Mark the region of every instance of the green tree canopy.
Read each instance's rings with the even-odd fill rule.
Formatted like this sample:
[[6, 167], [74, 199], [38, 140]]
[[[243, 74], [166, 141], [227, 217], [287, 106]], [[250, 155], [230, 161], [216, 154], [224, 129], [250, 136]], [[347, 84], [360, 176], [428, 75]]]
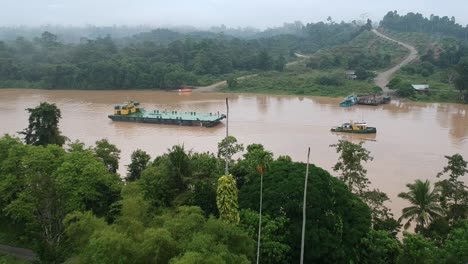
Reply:
[[138, 149], [131, 154], [131, 163], [126, 167], [128, 167], [128, 171], [126, 179], [126, 181], [133, 181], [138, 180], [141, 176], [141, 174], [148, 165], [151, 159], [150, 155], [148, 155], [145, 151]]
[[220, 219], [228, 223], [234, 224], [238, 224], [240, 219], [239, 217], [238, 192], [235, 179], [232, 175], [222, 175], [218, 180], [217, 195], [216, 199], [218, 211], [219, 211]]
[[[307, 199], [307, 219], [305, 246], [305, 263], [312, 263], [316, 262], [327, 263], [346, 262], [357, 258], [354, 249], [369, 230], [371, 218], [369, 208], [357, 197], [351, 193], [343, 183], [325, 171], [312, 165], [310, 171]], [[263, 209], [265, 214], [271, 215], [271, 217], [284, 216], [290, 220], [288, 227], [289, 232], [287, 244], [292, 247], [292, 259], [299, 259], [302, 221], [302, 207], [305, 164], [281, 160], [271, 162], [269, 170], [265, 173], [264, 182], [264, 198]], [[239, 195], [241, 208], [249, 208], [257, 211], [259, 195], [260, 177], [255, 177], [241, 188]]]
[[420, 180], [416, 180], [415, 183], [406, 185], [409, 190], [408, 192], [403, 192], [398, 195], [399, 197], [409, 201], [412, 205], [403, 209], [402, 214], [399, 220], [405, 219], [409, 219], [404, 226], [405, 230], [410, 226], [412, 221], [415, 220], [417, 224], [417, 228], [423, 228], [427, 226], [433, 219], [443, 216], [445, 212], [438, 203], [439, 197], [439, 189], [431, 187], [430, 181], [426, 180], [424, 183]]
[[62, 136], [59, 130], [58, 124], [61, 117], [61, 112], [54, 103], [50, 104], [46, 102], [41, 102], [39, 106], [35, 108], [31, 108], [25, 109], [30, 113], [29, 120], [29, 124], [27, 128], [20, 133], [24, 135], [26, 144], [35, 145], [40, 145], [55, 144], [61, 146], [64, 144], [66, 137]]
[[103, 139], [95, 142], [96, 145], [94, 149], [96, 156], [101, 159], [107, 168], [107, 170], [111, 173], [116, 173], [118, 169], [119, 165], [120, 153], [121, 152], [116, 146], [112, 144], [106, 139]]

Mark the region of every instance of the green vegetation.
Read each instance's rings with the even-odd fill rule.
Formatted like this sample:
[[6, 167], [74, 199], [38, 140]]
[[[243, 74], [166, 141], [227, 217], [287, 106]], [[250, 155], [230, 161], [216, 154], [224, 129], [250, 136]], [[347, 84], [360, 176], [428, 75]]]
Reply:
[[0, 254], [0, 264], [25, 264], [30, 263], [32, 262], [25, 261], [21, 261], [16, 259], [15, 257], [4, 254], [1, 251]]
[[[459, 102], [459, 93], [452, 84], [447, 83], [447, 71], [439, 70], [434, 70], [433, 74], [426, 77], [419, 74], [408, 74], [405, 67], [398, 73], [395, 76], [392, 80], [389, 85], [392, 89], [396, 89], [398, 94], [402, 97], [407, 97], [414, 101], [433, 102]], [[430, 87], [428, 93], [416, 93], [411, 86], [413, 84], [428, 84]], [[399, 85], [395, 84], [399, 83]]]
[[33, 109], [28, 107], [27, 111], [30, 113], [29, 120], [29, 125], [21, 134], [25, 135], [25, 143], [33, 145], [40, 145], [55, 144], [61, 146], [64, 144], [66, 138], [60, 135], [60, 132], [58, 128], [58, 123], [61, 117], [61, 113], [55, 104], [49, 104], [45, 102]]
[[468, 36], [468, 26], [463, 27], [463, 26], [457, 23], [455, 17], [446, 17], [448, 16], [441, 17], [431, 14], [431, 17], [424, 17], [422, 14], [410, 12], [405, 15], [400, 15], [395, 11], [389, 11], [384, 17], [379, 26], [400, 32], [417, 32], [435, 34], [442, 34], [462, 39], [466, 41]]
[[325, 48], [320, 50], [311, 56], [307, 61], [307, 68], [318, 69], [342, 67], [349, 69], [355, 69], [362, 68], [370, 70], [384, 69], [402, 60], [403, 58], [408, 52], [407, 50], [394, 42], [385, 40], [366, 30], [364, 31], [348, 43], [329, 48]]
[[[16, 138], [6, 135], [0, 139], [0, 217], [9, 227], [0, 230], [3, 242], [32, 247], [43, 263], [146, 263], [150, 262], [173, 263], [252, 263], [255, 258], [255, 240], [257, 240], [258, 257], [262, 263], [290, 263], [299, 258], [302, 223], [302, 205], [305, 164], [292, 161], [290, 157], [280, 156], [275, 160], [272, 153], [259, 144], [252, 144], [246, 147], [246, 153], [237, 160], [232, 159], [233, 155], [244, 150], [234, 137], [229, 137], [218, 144], [218, 155], [186, 151], [183, 146], [174, 146], [152, 160], [148, 154], [138, 150], [133, 153], [126, 185], [116, 173], [120, 151], [107, 140], [97, 141], [95, 147], [87, 148], [80, 142], [72, 142], [65, 148], [52, 144], [39, 145], [25, 144]], [[411, 191], [399, 195], [414, 204], [403, 210], [404, 218], [415, 219], [417, 223], [416, 235], [405, 234], [402, 245], [396, 238], [400, 224], [384, 204], [389, 197], [378, 190], [370, 190], [364, 162], [369, 162], [373, 159], [363, 145], [340, 140], [335, 146], [340, 157], [334, 169], [340, 173], [339, 179], [332, 176], [326, 171], [311, 164], [307, 195], [305, 249], [306, 263], [412, 263], [416, 260], [423, 260], [427, 263], [463, 263], [467, 261], [468, 209], [468, 189], [461, 179], [467, 172], [468, 163], [460, 155], [446, 156], [448, 163], [439, 174], [441, 181], [436, 183], [437, 188], [431, 191], [427, 181], [408, 185]], [[229, 176], [223, 176], [226, 159], [230, 164]], [[1, 256], [0, 260], [8, 261], [12, 258]]]
[[414, 184], [407, 184], [409, 191], [405, 193], [404, 191], [398, 195], [399, 197], [409, 201], [412, 205], [412, 206], [404, 208], [402, 215], [399, 219], [408, 219], [408, 220], [404, 227], [406, 229], [410, 226], [412, 221], [415, 220], [417, 224], [416, 228], [423, 228], [427, 226], [431, 221], [444, 215], [444, 211], [438, 203], [439, 197], [438, 195], [439, 191], [437, 188], [432, 189], [429, 181], [422, 182], [421, 180], [416, 180]]
[[[466, 81], [468, 74], [463, 62], [468, 61], [468, 45], [466, 42], [468, 34], [468, 27], [463, 27], [455, 22], [455, 18], [441, 17], [432, 15], [428, 19], [419, 14], [409, 13], [405, 16], [401, 16], [395, 12], [389, 12], [381, 22], [381, 25], [388, 35], [401, 41], [415, 46], [421, 56], [420, 60], [408, 66], [402, 68], [395, 78], [399, 78], [392, 84], [401, 83], [394, 87], [402, 97], [408, 97], [413, 100], [436, 102], [468, 102], [468, 86]], [[426, 84], [430, 85], [429, 91], [424, 93], [414, 93], [407, 84]]]
[[221, 91], [230, 92], [264, 93], [267, 94], [286, 94], [305, 95], [326, 96], [339, 97], [346, 96], [352, 93], [365, 94], [379, 92], [382, 90], [369, 81], [358, 81], [346, 80], [345, 69], [335, 69], [333, 70], [307, 70], [279, 72], [266, 72], [247, 78], [240, 80], [234, 89], [226, 88]]
[[157, 30], [139, 34], [124, 40], [112, 39], [109, 35], [92, 39], [84, 39], [74, 44], [66, 44], [60, 41], [58, 36], [48, 31], [31, 40], [21, 37], [8, 41], [0, 41], [0, 87], [18, 87], [56, 89], [171, 89], [183, 86], [196, 86], [223, 79], [236, 71], [245, 71], [250, 72], [275, 70], [282, 71], [287, 60], [293, 51], [314, 52], [323, 47], [344, 43], [352, 39], [360, 32], [361, 28], [353, 23], [321, 23], [298, 25], [293, 34], [262, 36], [252, 39], [241, 39], [219, 34], [191, 33], [183, 34], [166, 30]]

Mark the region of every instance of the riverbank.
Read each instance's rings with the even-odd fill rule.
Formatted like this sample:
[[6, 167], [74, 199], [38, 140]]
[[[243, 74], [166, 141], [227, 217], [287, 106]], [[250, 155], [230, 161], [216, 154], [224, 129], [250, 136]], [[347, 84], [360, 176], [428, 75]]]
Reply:
[[236, 87], [225, 87], [220, 89], [221, 92], [244, 93], [270, 94], [275, 95], [301, 95], [314, 96], [337, 97], [343, 97], [353, 93], [360, 94], [366, 94], [380, 92], [381, 90], [370, 81], [346, 80], [343, 68], [332, 70], [305, 70], [301, 71], [271, 72], [262, 73], [250, 78], [238, 80]]

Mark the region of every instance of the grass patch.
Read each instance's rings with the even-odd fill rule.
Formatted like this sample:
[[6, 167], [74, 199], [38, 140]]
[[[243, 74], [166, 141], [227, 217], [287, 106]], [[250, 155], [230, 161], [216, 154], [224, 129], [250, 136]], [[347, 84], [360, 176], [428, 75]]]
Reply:
[[418, 50], [419, 54], [426, 54], [429, 48], [437, 45], [441, 42], [442, 38], [441, 36], [430, 35], [426, 33], [412, 32], [397, 32], [389, 30], [385, 30], [385, 34], [390, 37], [405, 43], [414, 46]]
[[430, 88], [428, 94], [420, 94], [418, 93], [410, 98], [411, 99], [416, 101], [429, 102], [441, 102], [456, 103], [460, 103], [459, 98], [459, 93], [456, 89], [453, 84], [448, 83], [444, 74], [444, 72], [439, 70], [434, 72], [436, 73], [426, 77], [418, 74], [408, 74], [401, 71], [394, 76], [412, 84], [429, 84]]
[[320, 69], [321, 68], [332, 68], [336, 67], [353, 68], [361, 67], [370, 70], [376, 70], [385, 69], [399, 62], [408, 54], [408, 50], [394, 42], [386, 40], [369, 31], [364, 31], [350, 42], [346, 44], [336, 46], [322, 49], [310, 56], [310, 59], [303, 60], [292, 67], [288, 67], [291, 69], [297, 69], [299, 65], [305, 66], [306, 63], [313, 65], [312, 68]]
[[[334, 70], [310, 70], [287, 72], [270, 72], [262, 73], [256, 76], [240, 80], [234, 89], [225, 88], [221, 91], [228, 92], [240, 92], [253, 93], [276, 94], [303, 95], [341, 97], [346, 96], [353, 93], [362, 94], [378, 92], [381, 88], [377, 88], [371, 81], [353, 81], [345, 79], [345, 69], [336, 69]], [[320, 80], [325, 76], [337, 79], [338, 85], [328, 85], [320, 84]]]

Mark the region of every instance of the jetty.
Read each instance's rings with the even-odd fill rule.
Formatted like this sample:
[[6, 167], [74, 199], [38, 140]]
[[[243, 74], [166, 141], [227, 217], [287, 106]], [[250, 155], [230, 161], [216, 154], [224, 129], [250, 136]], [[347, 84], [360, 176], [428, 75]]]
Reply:
[[374, 94], [370, 94], [372, 95], [361, 95], [357, 97], [357, 104], [362, 105], [370, 105], [375, 106], [388, 103], [391, 101], [391, 97], [389, 96], [385, 96]]

